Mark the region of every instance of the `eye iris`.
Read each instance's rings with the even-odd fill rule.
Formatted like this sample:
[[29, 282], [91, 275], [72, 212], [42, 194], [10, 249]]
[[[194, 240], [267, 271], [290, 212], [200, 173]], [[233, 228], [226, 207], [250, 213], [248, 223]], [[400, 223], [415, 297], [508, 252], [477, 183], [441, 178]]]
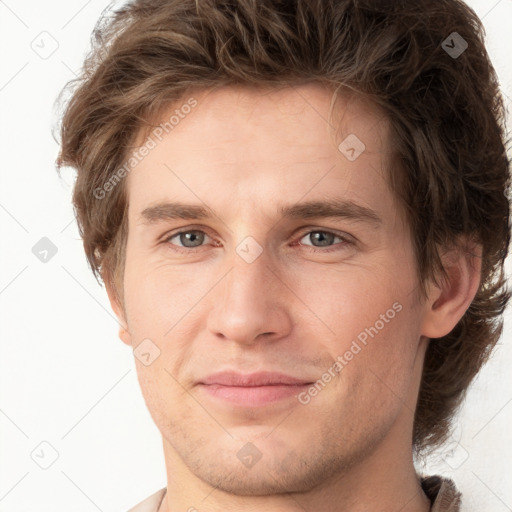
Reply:
[[316, 232], [311, 232], [310, 237], [312, 242], [318, 242], [321, 244], [318, 246], [327, 246], [333, 243], [335, 236], [334, 234], [325, 232], [318, 231]]
[[[179, 234], [180, 243], [185, 247], [196, 247], [201, 245], [204, 241], [205, 234], [199, 231], [191, 231], [185, 232]], [[310, 232], [309, 236], [314, 245], [322, 247], [331, 245], [336, 237], [337, 236], [332, 233], [320, 231]]]
[[[204, 240], [204, 234], [197, 231], [193, 231], [180, 234], [180, 243], [186, 247], [195, 247], [200, 245]], [[193, 245], [187, 245], [188, 242], [192, 242]]]

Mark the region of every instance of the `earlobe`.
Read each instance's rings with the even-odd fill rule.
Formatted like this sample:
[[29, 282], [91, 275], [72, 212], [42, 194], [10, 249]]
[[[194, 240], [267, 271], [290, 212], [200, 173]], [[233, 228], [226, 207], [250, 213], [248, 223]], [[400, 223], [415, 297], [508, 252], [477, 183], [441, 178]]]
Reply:
[[466, 242], [455, 249], [448, 251], [442, 258], [444, 267], [446, 271], [446, 279], [442, 279], [438, 286], [431, 283], [425, 303], [425, 310], [422, 325], [422, 335], [429, 338], [440, 338], [450, 333], [468, 309], [479, 288], [481, 276], [481, 259], [482, 249], [480, 245], [474, 244], [470, 245]]
[[118, 296], [114, 288], [116, 286], [111, 283], [109, 279], [104, 279], [105, 286], [111, 307], [116, 316], [118, 320], [119, 326], [119, 338], [126, 344], [130, 346], [132, 345], [131, 336], [129, 332], [124, 310], [120, 303]]
[[128, 330], [126, 329], [122, 326], [120, 326], [119, 333], [119, 338], [126, 344], [130, 346], [132, 345], [131, 340], [131, 336]]

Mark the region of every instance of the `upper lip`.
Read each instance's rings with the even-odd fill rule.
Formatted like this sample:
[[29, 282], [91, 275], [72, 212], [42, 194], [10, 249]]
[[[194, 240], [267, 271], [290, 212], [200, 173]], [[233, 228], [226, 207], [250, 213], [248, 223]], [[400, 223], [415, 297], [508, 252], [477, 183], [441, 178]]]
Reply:
[[212, 385], [214, 384], [228, 386], [249, 387], [271, 385], [291, 385], [310, 384], [311, 382], [306, 379], [297, 378], [283, 373], [263, 371], [249, 374], [245, 374], [229, 371], [225, 371], [210, 375], [200, 380], [198, 384]]

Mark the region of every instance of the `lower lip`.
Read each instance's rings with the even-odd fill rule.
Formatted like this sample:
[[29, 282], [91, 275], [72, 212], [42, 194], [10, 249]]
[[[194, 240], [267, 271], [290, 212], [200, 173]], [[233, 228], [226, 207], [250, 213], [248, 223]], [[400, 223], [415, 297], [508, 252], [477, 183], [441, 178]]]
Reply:
[[212, 397], [226, 401], [234, 405], [249, 407], [254, 407], [266, 405], [277, 401], [296, 396], [307, 388], [312, 384], [292, 385], [272, 385], [244, 387], [217, 385], [216, 384], [208, 385], [201, 384], [200, 387]]

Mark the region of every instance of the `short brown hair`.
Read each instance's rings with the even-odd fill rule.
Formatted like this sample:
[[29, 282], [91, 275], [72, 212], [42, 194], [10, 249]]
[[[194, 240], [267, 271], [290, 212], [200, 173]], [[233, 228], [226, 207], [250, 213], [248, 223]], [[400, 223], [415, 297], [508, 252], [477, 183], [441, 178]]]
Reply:
[[[94, 32], [94, 43], [81, 77], [69, 85], [75, 89], [63, 115], [58, 166], [69, 165], [78, 171], [73, 197], [74, 208], [88, 261], [95, 275], [111, 283], [123, 305], [122, 280], [127, 233], [126, 194], [124, 181], [100, 201], [94, 193], [121, 167], [139, 132], [164, 109], [192, 91], [237, 84], [274, 87], [315, 82], [337, 90], [353, 91], [382, 109], [390, 120], [396, 169], [391, 175], [393, 189], [407, 213], [415, 249], [420, 286], [443, 273], [439, 251], [463, 235], [483, 245], [481, 285], [471, 305], [452, 333], [429, 344], [415, 415], [413, 443], [417, 450], [437, 445], [448, 436], [450, 422], [467, 389], [501, 335], [503, 313], [510, 296], [505, 284], [504, 265], [510, 238], [508, 189], [510, 163], [506, 151], [504, 106], [495, 72], [485, 49], [483, 26], [474, 12], [460, 0], [396, 0], [389, 2], [378, 0], [134, 0], [100, 20]], [[456, 44], [465, 51], [458, 55], [448, 53]]]

